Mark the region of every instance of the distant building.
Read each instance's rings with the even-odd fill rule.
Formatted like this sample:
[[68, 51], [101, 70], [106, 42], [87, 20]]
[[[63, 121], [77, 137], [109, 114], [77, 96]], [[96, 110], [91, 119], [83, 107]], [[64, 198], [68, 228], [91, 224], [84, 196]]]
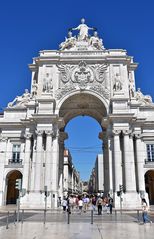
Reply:
[[92, 172], [90, 176], [89, 185], [89, 192], [92, 193], [104, 192], [104, 167], [103, 154], [99, 154], [96, 159], [94, 169], [93, 167]]
[[68, 149], [65, 149], [64, 152], [64, 161], [63, 178], [63, 195], [66, 196], [69, 194], [80, 194], [82, 190], [81, 186], [80, 175], [78, 171], [75, 168], [72, 162], [72, 158], [70, 153]]

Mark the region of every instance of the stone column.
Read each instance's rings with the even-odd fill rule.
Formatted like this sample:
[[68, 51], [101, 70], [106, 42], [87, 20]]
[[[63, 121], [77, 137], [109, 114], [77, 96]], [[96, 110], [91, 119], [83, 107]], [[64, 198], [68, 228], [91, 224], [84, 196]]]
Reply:
[[141, 192], [145, 191], [145, 186], [144, 171], [144, 155], [142, 151], [143, 151], [142, 143], [141, 138], [141, 134], [135, 133], [136, 149], [136, 158], [137, 166], [136, 164], [137, 168], [137, 183], [139, 192]]
[[25, 133], [25, 153], [24, 162], [23, 177], [23, 182], [22, 187], [24, 188], [28, 191], [29, 191], [29, 187], [30, 173], [30, 156], [31, 152], [30, 149], [31, 151], [30, 145], [31, 147], [31, 134], [29, 133]]
[[64, 140], [68, 138], [68, 137], [67, 133], [63, 132], [60, 132], [59, 135], [59, 178], [58, 182], [59, 186], [58, 184], [59, 188], [59, 197], [63, 198], [61, 197], [63, 197], [63, 193], [64, 189], [63, 191], [64, 185], [63, 186], [64, 182], [63, 172], [64, 168]]
[[115, 192], [118, 191], [119, 191], [119, 185], [122, 184], [122, 158], [120, 146], [120, 135], [121, 131], [119, 130], [113, 130], [114, 138], [114, 168], [115, 184], [115, 189], [114, 187]]
[[58, 184], [59, 168], [59, 139], [58, 141], [59, 135], [59, 131], [58, 129], [59, 128], [55, 129], [55, 135], [53, 139], [53, 143], [52, 160], [52, 171], [51, 175], [52, 187], [52, 198], [53, 196], [52, 204], [55, 206], [53, 207], [57, 207], [58, 191]]
[[[6, 178], [4, 178], [4, 167], [6, 159], [6, 153], [8, 141], [8, 139], [9, 138], [1, 136], [3, 137], [0, 137], [0, 204], [1, 206], [4, 205], [4, 201], [6, 200], [7, 192], [7, 185]], [[4, 191], [5, 193], [5, 200], [4, 197]], [[7, 165], [8, 163], [8, 158], [7, 160]], [[4, 186], [5, 184], [5, 188]]]
[[112, 153], [113, 147], [112, 143], [113, 145], [112, 139], [114, 138], [110, 137], [108, 139], [108, 153], [109, 167], [109, 192], [112, 197], [113, 195], [113, 164]]
[[47, 130], [46, 132], [45, 130], [46, 136], [46, 149], [45, 164], [45, 186], [47, 186], [47, 190], [50, 191], [51, 191], [52, 185], [51, 177], [52, 167], [52, 137], [53, 131], [51, 130]]
[[43, 189], [41, 187], [41, 183], [42, 177], [41, 179], [43, 167], [42, 156], [42, 142], [43, 144], [42, 140], [43, 142], [42, 136], [43, 132], [42, 130], [38, 130], [37, 132], [36, 130], [37, 138], [36, 153], [35, 171], [35, 179], [34, 190], [38, 192], [41, 192], [39, 191]]
[[130, 192], [136, 191], [135, 171], [134, 153], [133, 142], [132, 136], [131, 139], [129, 136], [131, 132], [130, 130], [123, 130], [124, 150], [123, 148], [124, 158], [124, 163], [125, 181], [125, 191], [127, 192], [131, 191]]

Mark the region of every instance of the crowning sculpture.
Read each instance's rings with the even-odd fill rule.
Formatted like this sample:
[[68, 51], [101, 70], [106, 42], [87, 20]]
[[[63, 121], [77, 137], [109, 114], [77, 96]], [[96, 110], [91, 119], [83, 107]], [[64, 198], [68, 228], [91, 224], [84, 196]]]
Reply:
[[[82, 48], [85, 50], [100, 50], [104, 49], [103, 43], [102, 39], [99, 38], [97, 33], [96, 28], [92, 27], [88, 27], [85, 23], [85, 19], [83, 18], [81, 19], [81, 23], [78, 27], [74, 28], [70, 28], [68, 32], [68, 36], [69, 37], [65, 38], [65, 42], [62, 42], [60, 45], [60, 50], [67, 50], [71, 49], [74, 50]], [[79, 31], [79, 35], [78, 33], [77, 37], [72, 35], [72, 31], [77, 31], [75, 30]], [[89, 34], [89, 30], [92, 30], [93, 32], [93, 36], [90, 36]]]

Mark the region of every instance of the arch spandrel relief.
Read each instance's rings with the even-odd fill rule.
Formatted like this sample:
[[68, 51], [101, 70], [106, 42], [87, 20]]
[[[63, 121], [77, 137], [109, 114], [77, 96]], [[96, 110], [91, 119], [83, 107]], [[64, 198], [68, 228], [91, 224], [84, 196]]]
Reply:
[[107, 77], [107, 72], [108, 66], [106, 63], [98, 64], [87, 64], [86, 61], [81, 61], [76, 65], [63, 64], [57, 65], [57, 67], [59, 71], [59, 77], [60, 85], [61, 87], [57, 90], [56, 94], [56, 98], [59, 99], [64, 96], [71, 91], [80, 90], [80, 91], [89, 90], [95, 91], [97, 93], [105, 96], [105, 98], [109, 99], [109, 90], [106, 86]]

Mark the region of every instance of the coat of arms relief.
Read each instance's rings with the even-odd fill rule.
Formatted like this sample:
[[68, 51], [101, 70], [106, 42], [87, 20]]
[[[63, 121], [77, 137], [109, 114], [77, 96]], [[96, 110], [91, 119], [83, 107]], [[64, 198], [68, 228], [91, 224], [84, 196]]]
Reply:
[[57, 91], [56, 98], [59, 99], [69, 92], [73, 90], [79, 89], [81, 91], [87, 89], [96, 91], [101, 94], [104, 93], [106, 98], [110, 97], [109, 96], [109, 92], [106, 86], [106, 76], [108, 65], [106, 64], [98, 64], [90, 65], [88, 64], [84, 61], [80, 61], [78, 65], [63, 64], [57, 65], [59, 72], [60, 87]]

